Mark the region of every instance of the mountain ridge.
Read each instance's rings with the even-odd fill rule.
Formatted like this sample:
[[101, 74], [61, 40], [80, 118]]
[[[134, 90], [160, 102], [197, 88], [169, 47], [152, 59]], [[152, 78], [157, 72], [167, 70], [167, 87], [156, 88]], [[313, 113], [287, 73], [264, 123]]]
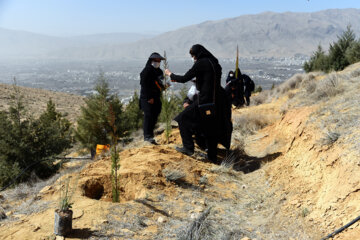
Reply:
[[[105, 41], [105, 44], [99, 43], [83, 44], [88, 36], [72, 38], [82, 41], [69, 41], [72, 39], [58, 39], [54, 42], [57, 47], [39, 40], [40, 43], [26, 44], [19, 47], [6, 47], [0, 35], [0, 55], [11, 55], [11, 49], [15, 48], [14, 57], [21, 57], [21, 54], [33, 57], [55, 58], [60, 59], [90, 59], [103, 60], [136, 59], [147, 58], [150, 53], [155, 51], [162, 52], [166, 50], [169, 57], [180, 58], [188, 58], [188, 51], [193, 44], [199, 43], [204, 45], [219, 58], [233, 58], [236, 47], [238, 44], [241, 57], [279, 57], [310, 56], [319, 43], [326, 49], [346, 28], [350, 24], [356, 35], [360, 37], [360, 9], [349, 8], [351, 9], [331, 9], [315, 12], [298, 13], [290, 12], [277, 13], [273, 12], [265, 12], [258, 14], [248, 14], [237, 17], [199, 23], [163, 33], [159, 35], [147, 37], [146, 35], [133, 38], [131, 42], [125, 43], [120, 41], [121, 37]], [[38, 56], [36, 56], [36, 48], [40, 48]]]

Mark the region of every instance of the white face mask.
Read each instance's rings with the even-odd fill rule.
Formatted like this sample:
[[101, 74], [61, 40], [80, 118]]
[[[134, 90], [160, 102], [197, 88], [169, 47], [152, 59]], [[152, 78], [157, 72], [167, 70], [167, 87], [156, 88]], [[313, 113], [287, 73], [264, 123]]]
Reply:
[[193, 63], [197, 62], [196, 61], [196, 59], [192, 57], [193, 58], [191, 58]]
[[230, 77], [233, 77], [235, 75], [231, 74], [230, 73]]
[[160, 62], [152, 62], [151, 65], [155, 68], [159, 68], [160, 66]]

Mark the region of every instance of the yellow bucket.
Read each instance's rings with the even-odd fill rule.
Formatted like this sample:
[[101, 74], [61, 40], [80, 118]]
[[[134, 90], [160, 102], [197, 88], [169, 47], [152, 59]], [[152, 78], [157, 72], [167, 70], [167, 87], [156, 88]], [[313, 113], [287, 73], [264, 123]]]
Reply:
[[97, 144], [96, 149], [96, 155], [98, 155], [102, 153], [104, 151], [106, 151], [110, 149], [110, 145], [103, 145]]

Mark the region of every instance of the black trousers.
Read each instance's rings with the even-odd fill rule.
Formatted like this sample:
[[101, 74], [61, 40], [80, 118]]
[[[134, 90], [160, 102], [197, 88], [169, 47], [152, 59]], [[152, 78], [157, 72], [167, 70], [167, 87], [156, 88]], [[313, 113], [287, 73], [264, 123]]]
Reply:
[[246, 92], [245, 93], [246, 105], [249, 106], [250, 104], [250, 97], [252, 95]]
[[215, 122], [209, 122], [202, 120], [197, 105], [192, 104], [189, 106], [175, 118], [179, 125], [180, 134], [182, 139], [183, 146], [190, 150], [194, 150], [194, 142], [193, 135], [195, 135], [196, 141], [200, 148], [208, 149], [207, 155], [209, 160], [215, 163], [217, 162], [217, 148], [218, 140], [214, 133], [215, 129], [216, 129]]
[[158, 119], [159, 113], [160, 115], [162, 105], [160, 99], [154, 99], [154, 103], [152, 104], [151, 104], [147, 102], [149, 100], [145, 99], [141, 99], [140, 101], [141, 105], [141, 109], [142, 109], [144, 113], [143, 130], [144, 135], [144, 139], [149, 138], [153, 138], [154, 136], [154, 129]]

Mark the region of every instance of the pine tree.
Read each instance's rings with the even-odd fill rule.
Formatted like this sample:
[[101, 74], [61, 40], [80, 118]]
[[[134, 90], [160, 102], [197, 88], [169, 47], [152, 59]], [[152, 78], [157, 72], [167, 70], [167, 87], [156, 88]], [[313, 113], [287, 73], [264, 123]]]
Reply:
[[119, 160], [119, 152], [117, 146], [118, 141], [117, 130], [115, 123], [116, 121], [115, 113], [113, 109], [112, 105], [110, 105], [110, 109], [109, 124], [112, 128], [110, 133], [112, 142], [111, 143], [111, 157], [112, 163], [111, 168], [112, 188], [112, 201], [115, 202], [119, 202], [119, 195], [118, 180], [118, 176], [117, 172], [120, 167]]
[[81, 115], [78, 120], [78, 126], [75, 135], [82, 145], [82, 146], [91, 151], [92, 156], [94, 156], [97, 143], [98, 144], [106, 145], [111, 143], [110, 132], [113, 130], [108, 121], [110, 114], [110, 107], [111, 105], [115, 115], [115, 124], [117, 131], [116, 133], [118, 137], [122, 137], [129, 128], [126, 124], [123, 108], [123, 106], [117, 95], [110, 95], [110, 92], [108, 84], [103, 72], [100, 72], [97, 82], [94, 89], [95, 89], [97, 93], [88, 97], [85, 101], [86, 105], [81, 108]]
[[44, 178], [48, 177], [57, 170], [57, 165], [55, 165], [53, 156], [60, 154], [66, 149], [70, 147], [72, 143], [71, 128], [70, 122], [62, 117], [61, 114], [56, 112], [54, 103], [50, 100], [46, 111], [37, 119], [26, 114], [26, 109], [23, 102], [23, 98], [18, 87], [14, 83], [14, 93], [12, 102], [8, 113], [4, 112], [0, 112], [0, 185], [6, 184], [20, 172], [24, 171], [23, 175], [17, 179], [18, 182], [25, 181], [34, 170], [38, 177]]
[[131, 99], [126, 107], [125, 112], [125, 116], [127, 124], [127, 125], [131, 131], [136, 130], [142, 127], [143, 121], [143, 110], [142, 112], [139, 106], [139, 96], [135, 90], [134, 93]]
[[352, 45], [355, 41], [355, 35], [353, 31], [352, 30], [350, 25], [348, 25], [346, 31], [340, 36], [338, 36], [338, 41], [333, 44], [330, 45], [329, 54], [329, 60], [331, 64], [331, 68], [336, 71], [342, 70], [347, 66], [350, 64], [345, 55], [346, 52], [348, 48], [352, 46]]
[[328, 56], [323, 50], [319, 44], [317, 51], [313, 53], [309, 61], [305, 62], [303, 67], [306, 72], [315, 71], [320, 70], [326, 72], [333, 70], [337, 71], [342, 70], [348, 65], [360, 60], [360, 56], [359, 52], [360, 48], [360, 40], [356, 41], [356, 37], [354, 33], [349, 25], [342, 35], [338, 36], [338, 40], [332, 44], [330, 44]]
[[[162, 112], [164, 117], [165, 125], [165, 133], [166, 141], [168, 144], [171, 131], [171, 106], [170, 100], [171, 101], [168, 89], [167, 88], [167, 80], [168, 76], [164, 73], [164, 83], [165, 89], [162, 94]], [[164, 50], [164, 55], [165, 61], [164, 59], [163, 65], [164, 69], [168, 69], [169, 67], [166, 56], [166, 52]]]
[[351, 45], [346, 51], [345, 55], [348, 62], [351, 64], [355, 63], [360, 61], [360, 39], [358, 40], [352, 44]]

